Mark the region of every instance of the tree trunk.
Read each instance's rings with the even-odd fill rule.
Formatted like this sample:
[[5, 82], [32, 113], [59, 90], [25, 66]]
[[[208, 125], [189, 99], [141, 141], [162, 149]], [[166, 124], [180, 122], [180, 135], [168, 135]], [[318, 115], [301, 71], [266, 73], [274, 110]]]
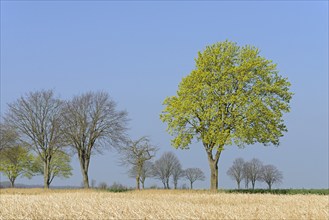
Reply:
[[214, 161], [211, 159], [209, 159], [209, 164], [211, 172], [210, 179], [210, 189], [213, 190], [217, 190], [218, 188], [218, 161]]
[[240, 188], [240, 182], [237, 182], [238, 187], [238, 191]]
[[193, 189], [193, 182], [191, 180], [190, 185], [190, 189]]
[[163, 179], [162, 183], [163, 181], [164, 189], [166, 189], [166, 183]]
[[207, 154], [211, 173], [210, 176], [210, 189], [213, 191], [217, 191], [218, 187], [218, 163], [221, 153], [223, 149], [223, 146], [219, 146], [217, 150], [215, 155], [213, 155], [212, 151], [212, 147], [210, 151], [209, 148], [211, 146], [208, 146], [204, 144]]
[[169, 184], [169, 177], [166, 181], [166, 185], [167, 189], [170, 189]]
[[177, 189], [177, 183], [178, 185], [177, 181], [174, 181], [174, 189]]
[[255, 187], [255, 182], [253, 180], [252, 182], [252, 187], [253, 191]]
[[136, 189], [139, 190], [140, 190], [140, 178], [137, 174], [136, 179]]
[[269, 185], [269, 190], [271, 190], [271, 183], [267, 184]]
[[79, 155], [79, 158], [81, 170], [83, 178], [83, 184], [85, 189], [88, 189], [89, 187], [88, 169], [89, 167], [89, 159], [85, 158], [84, 155]]
[[144, 189], [145, 188], [144, 183], [145, 183], [145, 179], [141, 181], [142, 185], [142, 189]]
[[50, 174], [49, 172], [50, 168], [50, 158], [51, 160], [50, 156], [46, 156], [44, 163], [44, 187], [45, 189], [49, 189], [50, 181], [49, 182]]
[[15, 183], [14, 185], [15, 181], [16, 178], [9, 178], [11, 184], [11, 188], [14, 188], [15, 187]]

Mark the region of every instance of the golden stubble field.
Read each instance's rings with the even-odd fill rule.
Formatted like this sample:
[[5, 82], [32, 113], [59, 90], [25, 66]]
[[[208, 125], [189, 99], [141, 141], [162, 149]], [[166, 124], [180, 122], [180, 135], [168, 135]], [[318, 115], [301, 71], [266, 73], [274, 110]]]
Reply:
[[171, 190], [152, 190], [132, 191], [121, 193], [115, 193], [93, 190], [54, 190], [32, 189], [2, 189], [0, 192], [0, 219], [329, 219], [329, 196], [321, 195], [275, 195], [214, 193], [207, 191]]

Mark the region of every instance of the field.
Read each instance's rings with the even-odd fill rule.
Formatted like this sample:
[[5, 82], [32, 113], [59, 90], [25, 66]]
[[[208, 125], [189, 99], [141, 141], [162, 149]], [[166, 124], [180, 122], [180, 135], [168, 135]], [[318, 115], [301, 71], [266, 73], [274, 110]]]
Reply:
[[170, 190], [154, 190], [132, 191], [117, 193], [93, 190], [54, 190], [32, 189], [0, 189], [0, 219], [329, 219], [329, 195], [284, 195], [262, 194], [214, 193], [208, 191]]

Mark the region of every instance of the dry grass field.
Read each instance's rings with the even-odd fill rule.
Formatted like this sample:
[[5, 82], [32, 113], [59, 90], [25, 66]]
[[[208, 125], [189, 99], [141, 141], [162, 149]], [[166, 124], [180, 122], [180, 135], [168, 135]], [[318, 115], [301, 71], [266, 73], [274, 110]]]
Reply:
[[0, 219], [329, 219], [329, 195], [297, 195], [241, 194], [211, 193], [207, 191], [159, 190], [130, 191], [122, 193], [114, 193], [102, 191], [90, 190], [54, 190], [32, 189], [2, 189], [0, 192]]

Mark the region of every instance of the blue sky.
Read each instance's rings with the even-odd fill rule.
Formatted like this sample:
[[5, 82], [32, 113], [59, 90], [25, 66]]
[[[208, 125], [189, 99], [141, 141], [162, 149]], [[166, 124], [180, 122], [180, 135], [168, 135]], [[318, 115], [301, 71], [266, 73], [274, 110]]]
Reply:
[[[282, 139], [279, 147], [255, 145], [240, 149], [234, 146], [225, 148], [219, 162], [219, 188], [233, 188], [236, 184], [225, 175], [234, 158], [241, 157], [247, 160], [257, 157], [266, 164], [273, 164], [283, 172], [284, 181], [280, 188], [328, 188], [328, 1], [312, 1], [244, 2], [240, 1], [198, 2], [150, 2], [72, 1], [68, 2], [60, 1], [1, 1], [1, 114], [7, 111], [7, 104], [14, 101], [25, 93], [42, 89], [54, 89], [61, 98], [68, 99], [75, 95], [90, 91], [107, 91], [118, 104], [118, 108], [127, 110], [131, 120], [129, 134], [134, 140], [148, 134], [154, 143], [160, 147], [158, 158], [164, 151], [173, 151], [181, 161], [184, 168], [199, 167], [206, 173], [207, 180], [203, 182], [196, 182], [195, 187], [202, 188], [209, 188], [209, 170], [206, 155], [200, 142], [192, 144], [190, 150], [176, 150], [170, 146], [170, 136], [165, 132], [166, 126], [159, 119], [165, 97], [174, 95], [182, 78], [191, 72], [197, 52], [202, 50], [208, 45], [228, 39], [242, 45], [249, 44], [258, 47], [261, 51], [261, 55], [277, 63], [279, 72], [292, 83], [291, 91], [295, 93], [291, 103], [291, 113], [284, 115], [288, 131]], [[127, 177], [126, 168], [118, 165], [118, 157], [114, 150], [92, 157], [90, 168], [90, 179], [95, 179], [98, 183], [104, 181], [110, 184], [115, 181], [130, 186], [134, 186], [134, 180]], [[75, 155], [72, 162], [75, 174], [68, 180], [55, 179], [53, 185], [80, 185], [82, 179], [78, 162]], [[42, 177], [35, 177], [30, 180], [18, 178], [17, 183], [42, 184]], [[161, 187], [161, 182], [154, 180], [146, 180], [146, 185], [156, 184]], [[255, 187], [266, 187], [262, 183]], [[2, 182], [7, 179], [1, 175]]]

